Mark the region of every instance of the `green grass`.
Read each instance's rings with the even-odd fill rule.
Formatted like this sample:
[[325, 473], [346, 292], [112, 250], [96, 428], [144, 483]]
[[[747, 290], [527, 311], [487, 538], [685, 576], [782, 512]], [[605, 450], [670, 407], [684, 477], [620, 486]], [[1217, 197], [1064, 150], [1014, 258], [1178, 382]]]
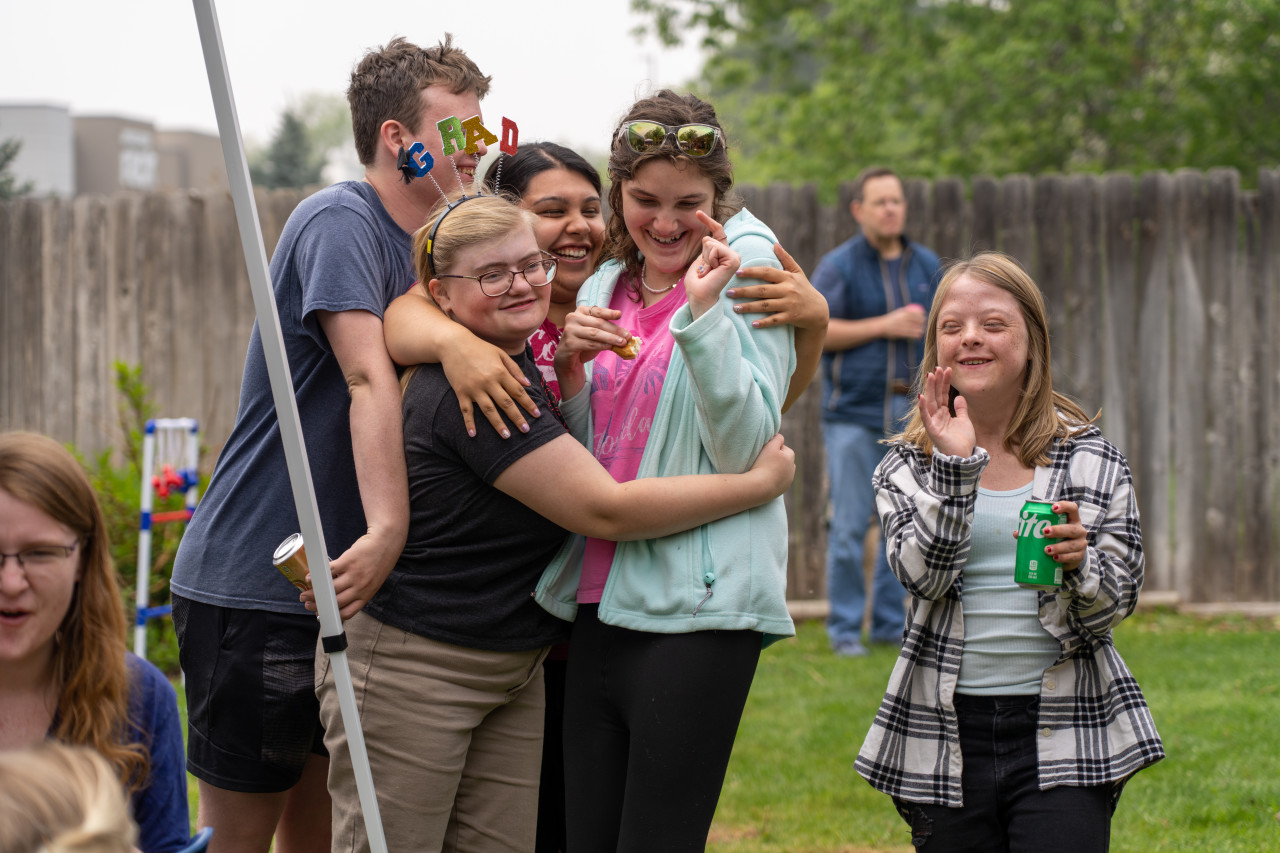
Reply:
[[[1112, 853], [1159, 853], [1166, 851], [1249, 853], [1280, 848], [1280, 621], [1225, 617], [1208, 620], [1162, 611], [1138, 613], [1117, 630], [1117, 646], [1142, 685], [1169, 757], [1138, 774], [1127, 786], [1112, 824]], [[906, 828], [887, 797], [875, 791], [853, 771], [852, 764], [884, 690], [896, 653], [875, 647], [867, 658], [837, 658], [829, 652], [822, 625], [811, 622], [799, 625], [799, 635], [764, 652], [736, 744], [708, 848], [716, 853], [862, 853], [870, 851], [912, 852]], [[195, 780], [188, 777], [193, 823], [197, 801]], [[185, 700], [179, 688], [179, 705], [185, 716]]]
[[[1239, 618], [1205, 620], [1163, 612], [1136, 614], [1117, 630], [1117, 646], [1142, 685], [1165, 744], [1167, 759], [1137, 774], [1127, 786], [1114, 819], [1111, 850], [1115, 853], [1152, 853], [1156, 851], [1202, 851], [1251, 853], [1280, 847], [1280, 624]], [[829, 653], [820, 623], [800, 624], [798, 636], [765, 651], [740, 730], [709, 845], [717, 853], [860, 853], [864, 851], [912, 851], [907, 830], [888, 799], [859, 778], [851, 766], [882, 695], [897, 653], [878, 647], [867, 658], [838, 658]]]

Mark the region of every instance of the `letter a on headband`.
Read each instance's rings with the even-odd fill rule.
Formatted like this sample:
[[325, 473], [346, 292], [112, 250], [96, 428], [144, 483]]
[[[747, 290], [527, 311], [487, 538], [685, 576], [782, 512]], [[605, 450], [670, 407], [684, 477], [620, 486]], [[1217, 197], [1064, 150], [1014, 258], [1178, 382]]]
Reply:
[[498, 142], [498, 138], [484, 127], [479, 116], [474, 116], [461, 123], [466, 133], [464, 150], [468, 153], [474, 154], [478, 151], [477, 140], [482, 141], [488, 146]]

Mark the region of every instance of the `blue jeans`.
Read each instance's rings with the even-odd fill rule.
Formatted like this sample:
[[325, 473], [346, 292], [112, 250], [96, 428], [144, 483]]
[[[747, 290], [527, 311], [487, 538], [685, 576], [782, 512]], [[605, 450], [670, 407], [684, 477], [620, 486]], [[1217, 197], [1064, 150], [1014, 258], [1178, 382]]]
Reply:
[[959, 719], [963, 806], [955, 808], [906, 802], [895, 799], [896, 808], [911, 827], [913, 846], [924, 853], [1107, 853], [1111, 818], [1118, 792], [1115, 786], [1078, 787], [1062, 786], [1042, 790], [1038, 789], [1037, 730], [1038, 696], [968, 696], [957, 693], [955, 705]]
[[[823, 421], [828, 470], [829, 492], [832, 514], [828, 535], [827, 572], [827, 592], [830, 608], [827, 625], [828, 636], [833, 647], [860, 640], [867, 593], [863, 567], [864, 540], [875, 512], [875, 496], [871, 484], [872, 474], [886, 452], [886, 447], [879, 443], [885, 436], [881, 430], [873, 430], [854, 423]], [[874, 642], [900, 642], [905, 624], [905, 591], [890, 569], [885, 548], [881, 547], [875, 563], [872, 581], [872, 606], [869, 639]], [[906, 397], [893, 396], [894, 416], [900, 419], [907, 407]]]

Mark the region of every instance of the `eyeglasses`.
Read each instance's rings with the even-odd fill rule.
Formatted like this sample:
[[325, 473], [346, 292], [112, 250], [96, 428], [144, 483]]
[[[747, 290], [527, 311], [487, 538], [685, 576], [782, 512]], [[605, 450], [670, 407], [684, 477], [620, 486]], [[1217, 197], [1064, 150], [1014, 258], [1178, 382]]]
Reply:
[[36, 569], [52, 566], [69, 557], [78, 545], [78, 541], [74, 541], [69, 545], [65, 546], [44, 544], [31, 546], [15, 553], [0, 553], [0, 569], [9, 557], [14, 557], [23, 569]]
[[495, 270], [479, 276], [469, 275], [436, 275], [437, 279], [452, 278], [462, 278], [476, 280], [480, 285], [482, 292], [488, 297], [499, 297], [507, 293], [514, 284], [516, 275], [522, 275], [531, 287], [541, 287], [550, 283], [554, 277], [558, 262], [552, 257], [543, 252], [543, 258], [532, 262], [519, 271]]
[[705, 124], [689, 124], [670, 126], [647, 120], [626, 122], [619, 128], [617, 136], [625, 141], [635, 153], [648, 153], [660, 150], [669, 137], [674, 137], [676, 145], [682, 153], [695, 158], [707, 156], [714, 150], [717, 141], [722, 141], [721, 129]]

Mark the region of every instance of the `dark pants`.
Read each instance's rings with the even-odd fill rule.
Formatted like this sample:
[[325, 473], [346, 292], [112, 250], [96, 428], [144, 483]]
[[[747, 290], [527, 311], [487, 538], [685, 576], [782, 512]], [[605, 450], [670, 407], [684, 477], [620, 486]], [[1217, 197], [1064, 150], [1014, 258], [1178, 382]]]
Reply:
[[704, 850], [737, 730], [761, 650], [761, 634], [749, 631], [704, 631], [685, 634], [660, 634], [628, 630], [601, 624], [596, 606], [582, 606], [574, 624], [570, 646], [565, 715], [565, 765], [568, 853], [610, 853], [621, 851], [677, 853]]
[[911, 827], [913, 846], [928, 853], [1103, 853], [1108, 850], [1114, 788], [1110, 786], [1038, 788], [1036, 739], [1036, 721], [1040, 699], [1031, 696], [981, 697], [956, 694], [963, 764], [962, 783], [964, 806], [957, 808], [896, 801], [899, 812]]

